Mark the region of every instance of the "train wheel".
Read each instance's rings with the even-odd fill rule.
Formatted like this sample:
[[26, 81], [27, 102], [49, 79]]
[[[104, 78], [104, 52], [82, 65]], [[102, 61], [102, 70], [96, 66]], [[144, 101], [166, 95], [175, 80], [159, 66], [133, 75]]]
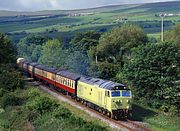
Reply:
[[111, 117], [111, 113], [109, 112], [108, 111], [107, 115], [110, 119]]
[[102, 113], [102, 109], [100, 107], [98, 111], [101, 113]]
[[103, 108], [102, 114], [103, 112], [103, 115], [106, 115], [106, 112]]

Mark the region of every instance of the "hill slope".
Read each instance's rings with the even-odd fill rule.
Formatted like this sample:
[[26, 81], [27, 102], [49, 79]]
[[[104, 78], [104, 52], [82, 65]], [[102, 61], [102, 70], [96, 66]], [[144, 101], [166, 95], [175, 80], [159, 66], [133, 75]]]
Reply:
[[160, 32], [161, 20], [157, 15], [161, 13], [172, 14], [174, 15], [170, 17], [165, 17], [165, 29], [171, 29], [174, 24], [180, 21], [180, 16], [177, 16], [177, 14], [180, 14], [180, 1], [175, 1], [171, 2], [151, 3], [146, 4], [126, 5], [122, 5], [108, 6], [96, 8], [89, 9], [73, 10], [55, 10], [49, 11], [27, 12], [20, 12], [4, 11], [0, 11], [0, 32], [4, 32], [9, 34], [15, 41], [29, 33], [38, 33], [42, 35], [47, 35], [51, 37], [63, 37], [70, 36], [77, 32], [81, 31], [90, 30], [96, 30], [102, 32], [106, 31], [110, 29], [115, 26], [120, 25], [127, 22], [139, 25], [144, 28], [147, 33], [155, 33]]

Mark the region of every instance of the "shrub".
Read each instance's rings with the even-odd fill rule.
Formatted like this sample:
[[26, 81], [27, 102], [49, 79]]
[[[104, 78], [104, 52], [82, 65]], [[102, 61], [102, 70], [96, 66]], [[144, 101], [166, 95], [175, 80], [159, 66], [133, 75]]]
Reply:
[[27, 111], [28, 115], [27, 113], [27, 117], [28, 121], [32, 122], [38, 118], [40, 114], [36, 111]]
[[0, 65], [0, 77], [1, 75], [0, 84], [0, 88], [6, 91], [13, 91], [19, 88], [22, 88], [20, 89], [24, 88], [24, 82], [23, 78], [20, 73], [21, 72], [16, 71], [11, 65]]
[[51, 111], [58, 106], [55, 101], [49, 98], [50, 97], [41, 96], [36, 98], [32, 101], [31, 102], [28, 106], [28, 108], [34, 110], [39, 111], [37, 112], [41, 114]]
[[176, 106], [172, 105], [171, 105], [169, 109], [169, 113], [173, 116], [179, 113], [178, 110], [178, 108]]
[[27, 87], [29, 89], [28, 92], [28, 97], [29, 95], [28, 99], [31, 100], [32, 100], [36, 97], [40, 97], [40, 93], [38, 89], [37, 88]]
[[22, 105], [23, 101], [23, 99], [14, 95], [15, 94], [7, 94], [3, 96], [1, 100], [2, 107], [4, 108], [8, 106], [15, 106]]
[[0, 89], [0, 96], [1, 98], [4, 94], [4, 91], [1, 87]]
[[58, 119], [69, 119], [72, 115], [72, 114], [68, 109], [59, 107], [55, 110], [53, 115]]

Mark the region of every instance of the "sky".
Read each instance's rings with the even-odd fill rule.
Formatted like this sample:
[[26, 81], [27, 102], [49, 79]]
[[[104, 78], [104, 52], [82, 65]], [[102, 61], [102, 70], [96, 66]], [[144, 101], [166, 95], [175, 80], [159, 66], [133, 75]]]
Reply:
[[[131, 4], [140, 3], [146, 3], [157, 2], [172, 1], [176, 1], [174, 0], [0, 0], [0, 10], [4, 10], [19, 11], [31, 11], [48, 10], [66, 10], [77, 9], [81, 9], [97, 7], [111, 5]], [[175, 0], [178, 1], [180, 0]]]

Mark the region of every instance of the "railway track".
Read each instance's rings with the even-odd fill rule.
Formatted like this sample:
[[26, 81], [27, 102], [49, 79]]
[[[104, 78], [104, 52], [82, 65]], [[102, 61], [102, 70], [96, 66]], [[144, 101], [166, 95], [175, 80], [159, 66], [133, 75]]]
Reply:
[[40, 89], [61, 101], [67, 102], [71, 105], [79, 109], [84, 110], [84, 111], [92, 116], [97, 118], [106, 123], [113, 128], [115, 128], [119, 130], [128, 131], [152, 131], [152, 130], [141, 124], [131, 120], [122, 121], [118, 121], [110, 118], [90, 108], [79, 102], [78, 102], [70, 97], [66, 95], [64, 95], [59, 92], [53, 88], [48, 87], [50, 86], [45, 85], [40, 82], [34, 81], [32, 81], [32, 80], [28, 83], [34, 86], [36, 86]]

